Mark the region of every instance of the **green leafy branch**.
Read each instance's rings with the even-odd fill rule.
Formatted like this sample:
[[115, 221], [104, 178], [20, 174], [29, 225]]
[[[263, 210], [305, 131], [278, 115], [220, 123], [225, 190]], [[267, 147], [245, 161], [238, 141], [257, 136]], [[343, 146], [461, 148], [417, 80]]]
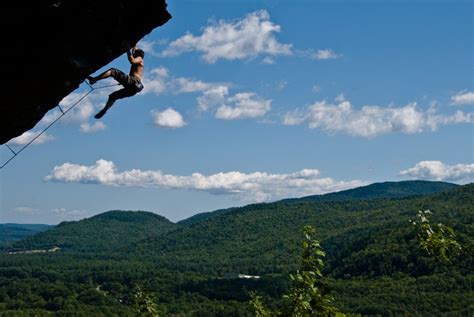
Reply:
[[152, 295], [145, 292], [139, 287], [141, 286], [136, 286], [134, 294], [134, 303], [133, 301], [135, 312], [140, 316], [150, 316], [155, 317], [159, 316], [159, 312], [158, 307], [154, 298]]
[[448, 262], [452, 260], [454, 256], [460, 252], [462, 248], [460, 244], [456, 241], [455, 236], [454, 229], [441, 223], [434, 226], [431, 225], [430, 218], [432, 214], [430, 210], [423, 211], [419, 210], [417, 216], [419, 221], [409, 220], [413, 225], [417, 227], [417, 237], [420, 247], [439, 260], [443, 262]]
[[324, 266], [323, 259], [325, 255], [318, 241], [312, 238], [316, 230], [311, 226], [305, 226], [303, 229], [304, 238], [302, 242], [302, 254], [300, 267], [295, 274], [290, 275], [293, 285], [290, 289], [287, 294], [283, 295], [283, 304], [281, 309], [276, 311], [271, 311], [265, 307], [261, 297], [255, 292], [250, 293], [251, 299], [250, 304], [254, 311], [257, 317], [276, 316], [346, 316], [337, 310], [332, 304], [333, 299], [322, 291], [322, 284], [321, 280], [323, 277], [322, 270]]

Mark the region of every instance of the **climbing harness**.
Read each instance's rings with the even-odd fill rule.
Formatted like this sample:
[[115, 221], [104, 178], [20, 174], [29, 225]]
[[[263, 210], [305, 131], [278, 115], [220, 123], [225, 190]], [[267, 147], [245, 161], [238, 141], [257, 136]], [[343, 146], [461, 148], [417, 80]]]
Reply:
[[71, 106], [65, 111], [58, 103], [57, 107], [61, 112], [60, 116], [53, 121], [21, 148], [17, 151], [14, 151], [7, 143], [3, 144], [13, 153], [13, 156], [8, 159], [4, 164], [0, 166], [0, 169], [2, 169], [17, 156], [37, 139], [44, 133], [52, 126], [64, 116], [91, 93], [95, 90], [102, 89], [114, 86], [121, 85], [119, 84], [114, 84], [102, 86], [94, 88], [86, 80], [85, 83], [89, 86], [90, 90], [87, 92], [80, 98]]

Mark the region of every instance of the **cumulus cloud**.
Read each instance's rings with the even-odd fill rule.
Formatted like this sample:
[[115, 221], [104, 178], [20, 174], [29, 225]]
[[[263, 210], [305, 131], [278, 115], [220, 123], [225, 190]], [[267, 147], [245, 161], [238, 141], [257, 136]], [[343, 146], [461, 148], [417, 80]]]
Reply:
[[195, 80], [188, 78], [180, 77], [173, 80], [172, 84], [176, 94], [185, 93], [201, 92], [213, 89], [217, 87], [226, 87], [228, 86], [214, 83], [210, 83], [204, 82], [200, 80]]
[[234, 96], [227, 99], [229, 103], [235, 106], [223, 105], [219, 107], [216, 113], [216, 117], [220, 119], [231, 120], [235, 119], [260, 117], [264, 115], [271, 109], [271, 100], [265, 100], [257, 96], [253, 93], [239, 93]]
[[143, 79], [143, 83], [144, 87], [143, 92], [144, 94], [149, 93], [153, 93], [159, 95], [166, 91], [168, 84], [168, 78], [169, 74], [167, 69], [163, 67], [158, 67], [152, 69], [146, 73]]
[[320, 176], [320, 172], [315, 169], [304, 169], [297, 172], [285, 174], [272, 174], [263, 172], [245, 173], [235, 171], [218, 173], [210, 175], [204, 175], [198, 172], [187, 176], [181, 176], [166, 174], [159, 170], [145, 170], [135, 169], [119, 172], [113, 162], [101, 159], [93, 165], [89, 166], [67, 163], [55, 167], [45, 179], [48, 181], [65, 182], [127, 187], [150, 187], [187, 190], [201, 191], [216, 195], [229, 195], [244, 201], [267, 201], [280, 198], [319, 194], [351, 188], [366, 184], [360, 180], [344, 181], [337, 181], [331, 178]]
[[10, 145], [25, 145], [32, 141], [36, 136], [37, 138], [32, 143], [33, 145], [37, 145], [46, 143], [51, 141], [55, 139], [54, 136], [51, 135], [45, 132], [38, 137], [37, 136], [42, 132], [40, 131], [26, 131], [21, 135], [15, 138], [11, 139], [8, 143]]
[[174, 56], [186, 52], [196, 51], [201, 53], [204, 60], [209, 63], [214, 63], [220, 59], [233, 60], [250, 58], [261, 54], [269, 56], [286, 55], [291, 55], [292, 51], [291, 44], [280, 44], [274, 35], [280, 31], [280, 26], [270, 21], [270, 16], [267, 11], [261, 10], [249, 14], [237, 21], [224, 21], [212, 22], [204, 28], [201, 35], [196, 36], [190, 33], [188, 33], [174, 41], [162, 52], [162, 56]]
[[329, 103], [324, 100], [317, 102], [305, 109], [301, 110], [299, 109], [286, 113], [283, 119], [283, 124], [288, 125], [297, 125], [307, 123], [310, 129], [320, 129], [329, 133], [344, 133], [354, 136], [370, 138], [383, 134], [398, 132], [409, 134], [418, 133], [427, 129], [436, 130], [439, 126], [444, 125], [464, 123], [469, 123], [474, 121], [474, 115], [471, 113], [466, 113], [459, 111], [451, 115], [438, 114], [435, 109], [432, 108], [426, 111], [419, 110], [416, 103], [411, 103], [405, 106], [397, 107], [363, 106], [360, 110], [354, 109], [349, 101], [344, 100], [343, 96], [338, 96], [339, 103], [335, 104]]
[[254, 118], [264, 116], [271, 108], [271, 100], [266, 100], [254, 93], [250, 92], [243, 92], [232, 95], [229, 94], [230, 85], [221, 83], [208, 83], [200, 81], [191, 80], [186, 78], [177, 78], [172, 85], [176, 87], [176, 93], [186, 93], [199, 92], [202, 94], [197, 97], [197, 104], [199, 112], [204, 112], [216, 107], [215, 118], [229, 120], [247, 118]]
[[155, 126], [162, 128], [180, 128], [185, 126], [186, 124], [181, 114], [175, 110], [171, 108], [169, 108], [163, 111], [152, 111], [151, 113]]
[[19, 206], [15, 208], [14, 207], [13, 211], [18, 213], [29, 214], [36, 214], [40, 211], [38, 209], [26, 206]]
[[474, 113], [466, 113], [461, 111], [457, 111], [453, 114], [447, 115], [436, 113], [436, 110], [430, 109], [424, 114], [424, 124], [430, 129], [434, 131], [440, 126], [444, 125], [461, 124], [466, 123], [470, 123], [474, 122]]
[[323, 60], [336, 59], [341, 57], [341, 55], [337, 54], [333, 51], [330, 49], [323, 49], [321, 50], [317, 50], [317, 51], [312, 53], [310, 57], [318, 60]]
[[400, 175], [409, 177], [415, 179], [421, 179], [443, 181], [459, 181], [463, 180], [472, 181], [474, 178], [474, 164], [464, 164], [448, 165], [440, 161], [421, 161], [415, 165], [415, 166], [400, 172]]
[[[80, 124], [86, 121], [90, 118], [94, 111], [94, 106], [88, 99], [84, 99], [72, 109], [64, 116], [61, 119], [58, 123], [63, 125]], [[37, 126], [42, 128], [47, 126], [58, 119], [62, 113], [58, 108], [54, 108], [47, 113], [38, 123]], [[82, 97], [84, 93], [71, 93], [71, 94], [63, 98], [59, 104], [63, 111], [67, 111], [71, 107]]]
[[[165, 88], [171, 93], [178, 94], [195, 93], [199, 94], [196, 99], [198, 111], [205, 112], [215, 108], [215, 117], [219, 119], [232, 120], [246, 118], [254, 118], [264, 116], [267, 112], [271, 110], [271, 100], [263, 98], [252, 92], [240, 92], [233, 95], [230, 92], [231, 84], [227, 83], [215, 83], [202, 81], [184, 77], [176, 77], [170, 76], [167, 68], [158, 68], [151, 71], [147, 76], [149, 85], [157, 88], [149, 88], [147, 92], [152, 92], [159, 94], [163, 92]], [[157, 126], [162, 126], [155, 120], [160, 116], [160, 112], [153, 112], [154, 120]], [[285, 82], [280, 83], [281, 89], [287, 84]], [[171, 115], [171, 113], [166, 114]]]
[[302, 58], [308, 58], [314, 60], [324, 61], [325, 60], [338, 59], [342, 57], [343, 55], [335, 52], [331, 49], [317, 49], [319, 50], [311, 49], [296, 49], [295, 51], [295, 55]]
[[95, 122], [92, 124], [89, 123], [89, 122], [85, 122], [80, 125], [80, 131], [83, 133], [93, 133], [104, 130], [106, 129], [106, 125], [102, 122]]
[[141, 39], [137, 44], [137, 47], [141, 49], [145, 52], [145, 55], [150, 55], [155, 57], [159, 57], [162, 55], [155, 48], [155, 46], [159, 46], [166, 45], [168, 41], [166, 39], [162, 39], [154, 41], [145, 40]]
[[224, 85], [217, 85], [203, 91], [201, 96], [197, 97], [198, 108], [200, 112], [206, 111], [215, 106], [222, 105], [225, 101], [226, 97], [229, 93], [229, 88]]
[[90, 216], [90, 212], [88, 210], [82, 209], [69, 209], [62, 207], [58, 208], [54, 208], [52, 211], [55, 215], [57, 217], [60, 219], [69, 220], [80, 220]]
[[457, 94], [451, 97], [451, 104], [454, 105], [465, 105], [474, 104], [474, 92], [470, 91], [462, 91]]
[[262, 61], [263, 64], [267, 64], [270, 65], [275, 64], [275, 59], [273, 57], [267, 56], [263, 58]]
[[66, 114], [61, 120], [61, 124], [80, 124], [86, 121], [94, 114], [95, 108], [91, 101], [88, 99], [83, 99], [76, 106], [75, 104], [83, 97], [84, 93], [71, 93], [63, 99], [60, 103], [64, 110], [66, 110], [73, 106], [75, 107]]
[[142, 40], [138, 43], [137, 42], [137, 46], [141, 49], [147, 54], [153, 55], [157, 55], [154, 53], [156, 53], [154, 49], [155, 42], [154, 41]]

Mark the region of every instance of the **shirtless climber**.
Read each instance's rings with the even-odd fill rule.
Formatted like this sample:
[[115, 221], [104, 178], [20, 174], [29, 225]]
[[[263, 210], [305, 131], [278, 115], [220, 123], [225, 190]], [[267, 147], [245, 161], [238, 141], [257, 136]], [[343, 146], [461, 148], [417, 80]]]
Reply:
[[112, 68], [95, 77], [89, 76], [87, 78], [91, 86], [98, 81], [112, 76], [120, 84], [125, 88], [123, 88], [110, 94], [104, 108], [95, 115], [95, 119], [100, 119], [114, 103], [116, 100], [135, 95], [143, 89], [143, 86], [141, 82], [144, 66], [144, 50], [138, 49], [134, 46], [131, 52], [127, 49], [127, 55], [128, 59], [131, 64], [129, 75], [127, 75], [118, 69]]

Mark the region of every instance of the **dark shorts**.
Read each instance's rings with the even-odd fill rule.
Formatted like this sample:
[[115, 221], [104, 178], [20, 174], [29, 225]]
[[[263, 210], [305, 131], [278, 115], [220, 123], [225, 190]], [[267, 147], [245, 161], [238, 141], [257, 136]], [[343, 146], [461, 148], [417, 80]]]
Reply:
[[115, 92], [110, 95], [115, 99], [120, 99], [126, 97], [132, 96], [141, 91], [144, 87], [140, 80], [137, 77], [128, 75], [123, 72], [119, 69], [111, 68], [111, 76], [125, 88], [119, 90]]

